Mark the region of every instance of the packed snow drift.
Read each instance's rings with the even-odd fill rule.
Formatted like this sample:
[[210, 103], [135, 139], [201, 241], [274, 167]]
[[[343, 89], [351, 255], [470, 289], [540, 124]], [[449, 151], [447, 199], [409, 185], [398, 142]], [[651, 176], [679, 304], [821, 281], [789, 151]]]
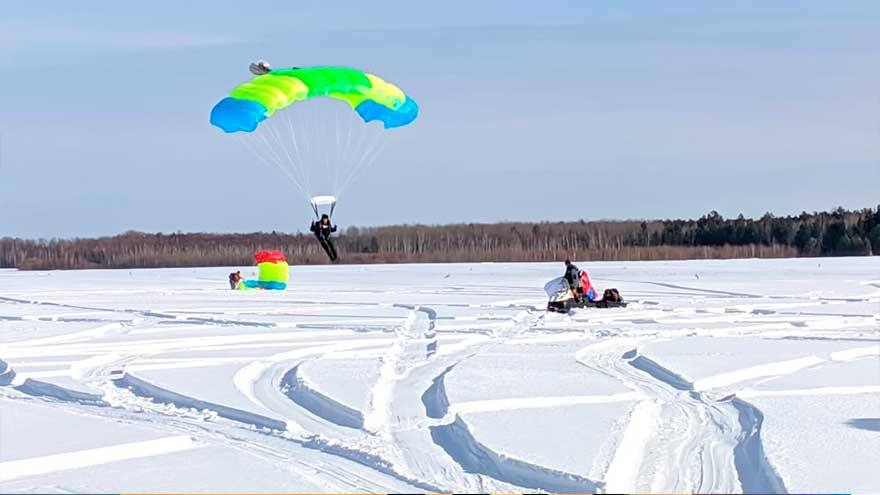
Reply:
[[[563, 264], [483, 264], [292, 267], [286, 291], [229, 291], [228, 268], [47, 272], [0, 271], [0, 492], [236, 491], [431, 492], [543, 491], [564, 492], [879, 492], [880, 482], [880, 262], [877, 258], [611, 263], [580, 262], [598, 290], [615, 286], [627, 299], [628, 308], [574, 308], [568, 314], [546, 313], [545, 282], [562, 274]], [[256, 277], [256, 267], [239, 267], [245, 277]]]

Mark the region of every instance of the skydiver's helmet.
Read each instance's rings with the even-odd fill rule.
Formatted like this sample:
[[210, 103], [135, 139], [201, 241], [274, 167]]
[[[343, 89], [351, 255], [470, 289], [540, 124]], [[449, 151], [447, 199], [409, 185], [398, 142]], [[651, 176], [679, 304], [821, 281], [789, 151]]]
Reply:
[[326, 223], [328, 224], [330, 223], [330, 219], [328, 214], [322, 214], [320, 221], [321, 224], [324, 224], [326, 219]]
[[255, 75], [262, 75], [266, 74], [272, 70], [268, 62], [264, 60], [257, 60], [259, 61], [253, 62], [249, 65], [249, 71]]

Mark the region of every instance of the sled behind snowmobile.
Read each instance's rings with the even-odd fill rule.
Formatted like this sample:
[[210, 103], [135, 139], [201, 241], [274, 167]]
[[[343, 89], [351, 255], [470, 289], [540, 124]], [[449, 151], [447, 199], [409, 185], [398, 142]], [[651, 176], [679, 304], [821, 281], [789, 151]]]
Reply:
[[627, 303], [622, 301], [606, 301], [602, 300], [594, 301], [587, 301], [579, 302], [572, 299], [564, 301], [552, 301], [548, 302], [547, 309], [548, 312], [554, 312], [563, 314], [567, 313], [572, 309], [576, 308], [580, 309], [585, 308], [623, 308], [627, 307]]

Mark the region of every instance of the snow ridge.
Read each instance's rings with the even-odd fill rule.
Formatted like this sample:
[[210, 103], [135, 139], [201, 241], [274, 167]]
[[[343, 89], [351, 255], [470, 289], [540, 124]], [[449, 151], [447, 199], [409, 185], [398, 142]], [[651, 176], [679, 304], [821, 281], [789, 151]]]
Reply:
[[448, 367], [441, 373], [434, 378], [430, 387], [422, 395], [421, 400], [425, 407], [427, 417], [437, 419], [441, 419], [445, 417], [449, 411], [449, 402], [445, 387], [445, 377], [456, 365], [457, 363]]
[[454, 421], [449, 424], [430, 427], [432, 439], [467, 472], [484, 475], [517, 486], [545, 491], [561, 493], [596, 493], [601, 486], [587, 478], [514, 459], [495, 452], [476, 440], [463, 420], [457, 414]]
[[305, 379], [298, 374], [299, 364], [286, 373], [282, 379], [281, 383], [284, 394], [297, 404], [320, 418], [343, 427], [358, 429], [363, 428], [364, 420], [363, 414], [359, 411], [343, 404], [309, 386]]
[[761, 439], [761, 429], [764, 417], [760, 410], [743, 400], [732, 398], [731, 403], [738, 411], [741, 430], [739, 441], [734, 449], [735, 462], [743, 492], [748, 493], [787, 493], [784, 483], [766, 457]]
[[16, 374], [14, 370], [9, 366], [7, 362], [0, 359], [0, 386], [5, 386], [11, 384], [15, 378]]
[[138, 396], [149, 399], [157, 403], [171, 404], [179, 408], [214, 411], [220, 417], [252, 425], [258, 428], [265, 428], [270, 430], [287, 431], [287, 424], [283, 421], [243, 410], [205, 401], [195, 398], [186, 396], [166, 389], [139, 378], [130, 373], [126, 373], [122, 377], [112, 381], [116, 386], [127, 389]]
[[96, 391], [92, 392], [81, 390], [76, 390], [48, 382], [30, 378], [26, 378], [23, 383], [15, 387], [18, 391], [29, 395], [48, 397], [63, 401], [80, 403], [86, 405], [108, 406], [109, 404], [103, 400], [103, 394]]

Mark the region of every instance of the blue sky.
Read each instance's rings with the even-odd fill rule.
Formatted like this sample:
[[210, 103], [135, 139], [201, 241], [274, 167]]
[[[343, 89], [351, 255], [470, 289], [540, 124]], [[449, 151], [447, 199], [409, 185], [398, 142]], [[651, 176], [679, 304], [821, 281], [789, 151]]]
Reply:
[[421, 104], [421, 118], [394, 138], [373, 168], [347, 191], [335, 218], [342, 225], [520, 220], [697, 217], [714, 208], [726, 215], [872, 206], [880, 202], [880, 8], [877, 1], [683, 2], [434, 2], [421, 4], [394, 0], [370, 2], [91, 2], [18, 2], [5, 6], [0, 23], [0, 236], [59, 237], [102, 235], [129, 231], [303, 231], [311, 213], [294, 189], [207, 121], [211, 107], [247, 75], [247, 63], [264, 57], [277, 66], [324, 64], [362, 67], [400, 85]]

